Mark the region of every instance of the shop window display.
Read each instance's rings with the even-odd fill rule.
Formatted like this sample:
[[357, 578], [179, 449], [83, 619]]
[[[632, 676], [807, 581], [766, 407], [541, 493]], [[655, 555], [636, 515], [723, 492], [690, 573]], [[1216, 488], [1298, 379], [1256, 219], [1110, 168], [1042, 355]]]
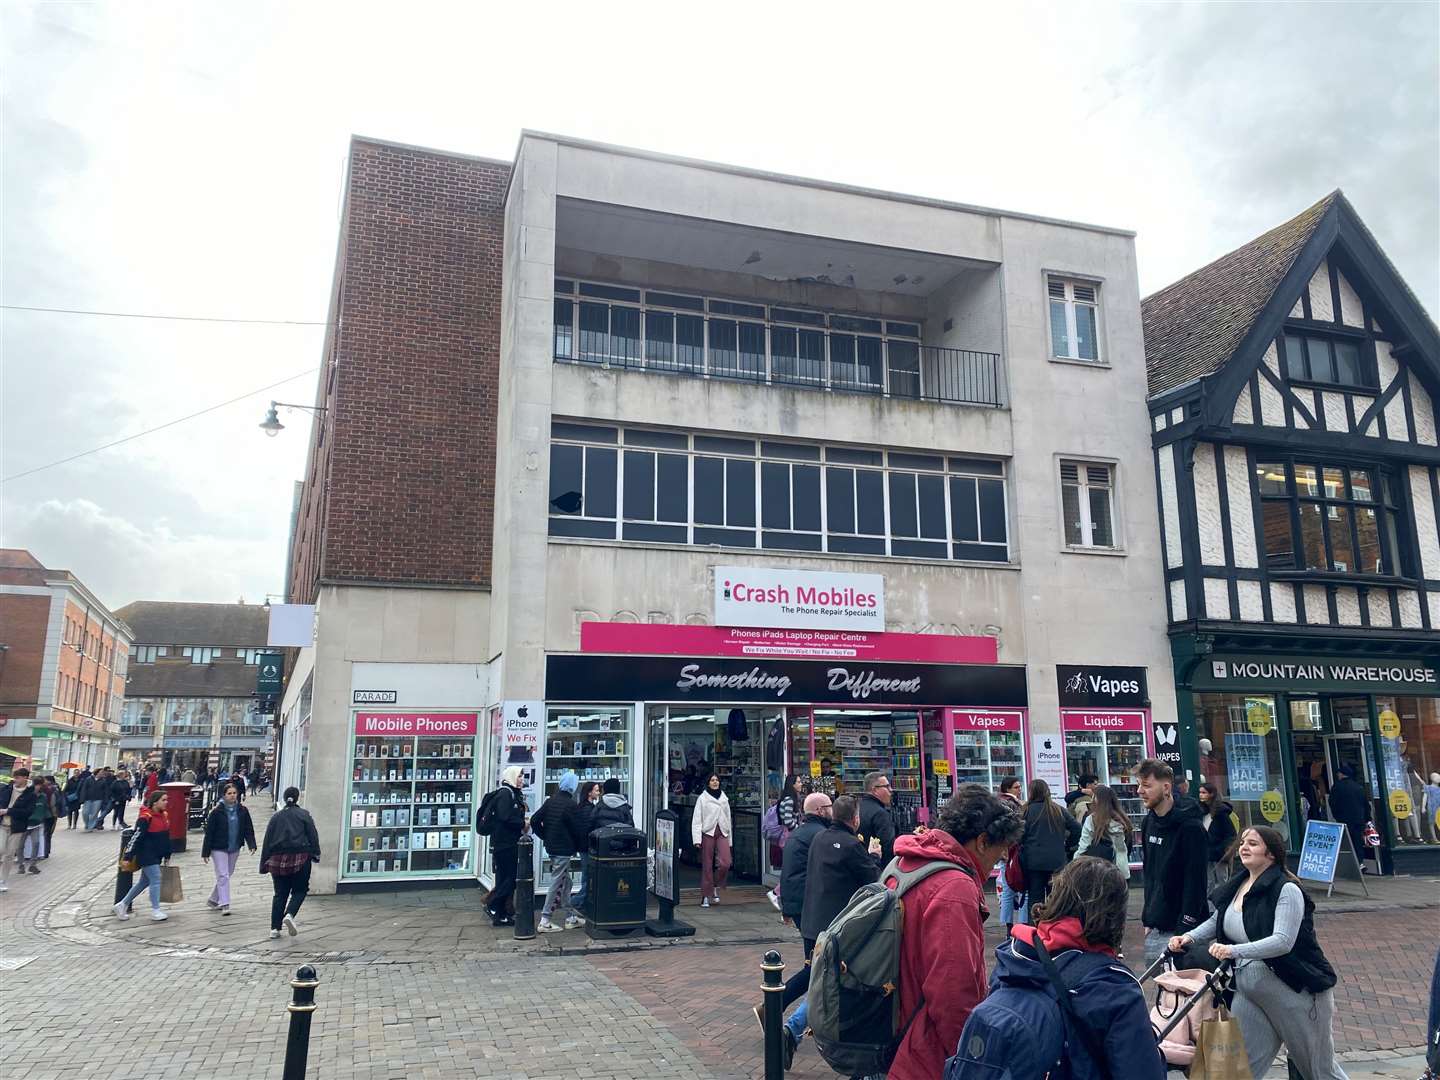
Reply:
[[1402, 845], [1440, 843], [1440, 740], [1440, 699], [1432, 697], [1377, 697], [1376, 704], [1379, 720], [1384, 796], [1390, 812], [1395, 840]]
[[1274, 696], [1267, 695], [1197, 694], [1195, 700], [1200, 756], [1200, 780], [1216, 783], [1224, 800], [1230, 803], [1240, 828], [1266, 824], [1286, 832], [1289, 828], [1290, 809], [1287, 803]]
[[353, 746], [349, 812], [343, 867], [345, 878], [402, 874], [430, 876], [462, 875], [471, 871], [475, 771], [474, 738], [357, 735]]

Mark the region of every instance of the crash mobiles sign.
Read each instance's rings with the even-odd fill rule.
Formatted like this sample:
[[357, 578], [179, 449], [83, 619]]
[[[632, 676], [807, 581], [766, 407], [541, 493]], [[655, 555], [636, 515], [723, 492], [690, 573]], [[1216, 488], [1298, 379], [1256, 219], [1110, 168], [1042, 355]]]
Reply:
[[789, 570], [759, 567], [717, 566], [713, 568], [715, 625], [725, 627], [779, 627], [884, 632], [884, 581], [881, 575]]

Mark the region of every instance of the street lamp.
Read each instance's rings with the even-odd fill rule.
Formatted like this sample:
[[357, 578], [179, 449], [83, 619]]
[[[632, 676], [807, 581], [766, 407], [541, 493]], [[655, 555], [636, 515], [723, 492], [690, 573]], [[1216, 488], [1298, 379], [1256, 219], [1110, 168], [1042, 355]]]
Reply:
[[322, 414], [327, 411], [325, 407], [310, 406], [279, 402], [272, 400], [264, 419], [258, 426], [269, 437], [276, 437], [285, 427], [278, 417], [278, 408], [297, 409], [307, 411], [317, 415]]

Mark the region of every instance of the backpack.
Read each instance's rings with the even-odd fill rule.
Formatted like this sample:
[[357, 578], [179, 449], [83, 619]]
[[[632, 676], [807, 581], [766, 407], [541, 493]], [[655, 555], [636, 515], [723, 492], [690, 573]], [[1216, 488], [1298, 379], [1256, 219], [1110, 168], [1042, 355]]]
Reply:
[[771, 805], [763, 817], [761, 827], [762, 837], [777, 844], [785, 834], [785, 830], [780, 821], [777, 803]]
[[1062, 959], [1065, 968], [1062, 976], [1038, 939], [1033, 945], [1051, 983], [1046, 987], [1000, 981], [970, 1015], [961, 1034], [955, 1055], [947, 1059], [942, 1080], [1035, 1080], [1042, 1077], [1058, 1080], [1070, 1077], [1067, 1048], [1072, 1038], [1082, 1040], [1101, 1075], [1110, 1076], [1099, 1038], [1074, 1013], [1068, 994], [1093, 972], [1117, 962], [1105, 954], [1076, 951]]
[[[893, 859], [878, 881], [861, 887], [817, 939], [813, 954], [807, 999], [809, 1024], [819, 1053], [834, 1071], [848, 1077], [885, 1073], [923, 1002], [902, 1022], [899, 1014], [900, 942], [903, 925], [903, 896], [907, 890], [935, 873], [952, 870], [973, 874], [968, 868], [943, 860], [933, 860], [908, 873], [899, 870], [899, 859]], [[892, 877], [897, 883], [892, 889], [884, 883]]]
[[1103, 859], [1114, 863], [1116, 852], [1113, 842], [1107, 834], [1097, 840], [1092, 839], [1091, 844], [1083, 851], [1078, 854], [1082, 856], [1089, 856]]
[[1004, 872], [1004, 880], [1011, 890], [1018, 894], [1024, 894], [1026, 890], [1026, 882], [1024, 870], [1020, 860], [1021, 845], [1017, 843], [1011, 847], [1006, 862]]
[[477, 814], [474, 828], [477, 834], [487, 837], [491, 836], [495, 821], [495, 816], [498, 809], [498, 797], [502, 789], [497, 787], [484, 796]]

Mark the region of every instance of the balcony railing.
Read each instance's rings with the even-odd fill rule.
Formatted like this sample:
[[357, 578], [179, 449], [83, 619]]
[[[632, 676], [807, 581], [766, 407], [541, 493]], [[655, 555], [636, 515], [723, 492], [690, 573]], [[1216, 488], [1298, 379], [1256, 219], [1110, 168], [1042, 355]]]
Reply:
[[759, 324], [690, 316], [691, 328], [686, 334], [672, 321], [665, 326], [666, 336], [650, 331], [642, 339], [637, 319], [632, 333], [590, 330], [556, 322], [554, 349], [555, 360], [669, 374], [946, 403], [1001, 406], [1000, 354], [921, 345], [916, 341], [774, 326]]
[[169, 724], [165, 729], [165, 736], [186, 737], [211, 736], [212, 732], [212, 727], [209, 723], [201, 725], [179, 724]]
[[154, 728], [153, 724], [128, 724], [122, 723], [120, 726], [120, 732], [122, 736], [130, 737], [135, 736], [149, 736], [154, 734]]
[[268, 733], [269, 729], [268, 725], [262, 724], [227, 724], [222, 725], [222, 737], [263, 737]]

